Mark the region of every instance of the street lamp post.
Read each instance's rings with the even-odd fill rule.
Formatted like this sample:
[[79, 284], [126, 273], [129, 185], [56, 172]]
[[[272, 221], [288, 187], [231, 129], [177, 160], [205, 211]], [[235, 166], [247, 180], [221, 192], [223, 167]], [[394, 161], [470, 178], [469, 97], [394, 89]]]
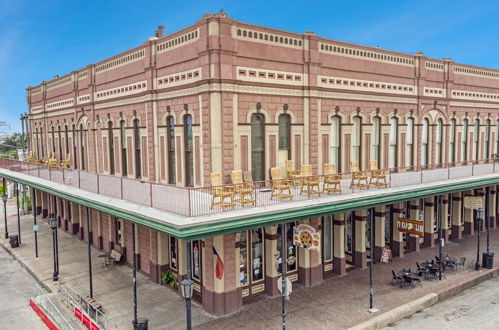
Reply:
[[2, 182], [3, 184], [3, 192], [2, 199], [4, 207], [4, 212], [5, 230], [5, 239], [8, 239], [9, 235], [8, 236], [7, 218], [7, 209], [6, 205], [7, 201], [7, 195], [6, 180], [4, 177]]
[[185, 241], [186, 251], [186, 277], [180, 282], [181, 290], [181, 296], [185, 299], [186, 317], [186, 330], [192, 330], [191, 301], [193, 293], [193, 282], [191, 278], [191, 269], [190, 254], [191, 256], [190, 247], [190, 242]]
[[57, 220], [55, 216], [53, 216], [49, 219], [49, 223], [51, 230], [52, 228], [53, 248], [54, 266], [53, 277], [53, 281], [58, 281], [58, 265], [57, 267], [58, 262], [57, 260], [58, 258], [56, 250], [57, 241], [56, 237], [57, 225]]
[[281, 258], [281, 283], [282, 287], [281, 298], [282, 302], [281, 307], [282, 325], [282, 329], [285, 330], [287, 329], [286, 312], [286, 300], [288, 300], [287, 287], [286, 270], [287, 272], [287, 260], [286, 255], [287, 251], [286, 246], [287, 223], [283, 223], [281, 226], [281, 252], [280, 250]]
[[374, 216], [375, 208], [371, 208], [370, 213], [369, 219], [370, 225], [370, 251], [369, 272], [369, 311], [373, 312], [377, 311], [374, 309], [373, 302], [373, 283], [372, 279], [373, 275], [373, 268], [372, 270], [374, 259], [374, 247], [373, 243], [374, 233]]
[[481, 220], [483, 216], [483, 210], [482, 208], [478, 208], [476, 213], [477, 227], [478, 234], [477, 235], [477, 258], [475, 266], [475, 270], [477, 270], [477, 272], [480, 268], [480, 258], [479, 254], [480, 246], [480, 238], [481, 224]]
[[18, 229], [18, 241], [20, 246], [21, 244], [21, 236], [20, 219], [20, 208], [19, 210], [20, 205], [19, 198], [19, 183], [15, 183], [16, 198], [17, 210]]
[[441, 282], [442, 278], [442, 249], [443, 245], [442, 228], [443, 208], [442, 201], [443, 195], [442, 197], [441, 195], [437, 197], [438, 205], [438, 234], [439, 254], [439, 261], [440, 259], [439, 266], [439, 279]]

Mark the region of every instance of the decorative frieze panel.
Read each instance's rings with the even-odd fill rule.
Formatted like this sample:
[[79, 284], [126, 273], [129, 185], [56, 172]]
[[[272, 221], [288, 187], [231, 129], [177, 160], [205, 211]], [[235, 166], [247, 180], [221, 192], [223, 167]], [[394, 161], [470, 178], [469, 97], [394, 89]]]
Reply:
[[460, 99], [477, 100], [484, 101], [499, 102], [499, 94], [487, 93], [470, 91], [454, 90], [452, 92], [452, 98], [456, 99]]
[[77, 100], [77, 104], [81, 104], [86, 103], [90, 101], [90, 95], [88, 94], [83, 95], [79, 96]]
[[497, 72], [486, 70], [477, 69], [465, 67], [457, 66], [454, 67], [454, 72], [458, 74], [462, 74], [476, 76], [486, 77], [495, 79], [499, 79], [499, 72]]
[[425, 61], [425, 68], [431, 70], [440, 71], [444, 71], [444, 64], [442, 63], [433, 62]]
[[348, 78], [325, 76], [318, 76], [318, 86], [328, 88], [342, 89], [360, 91], [367, 91], [385, 93], [412, 95], [416, 95], [416, 87], [412, 85], [399, 84], [375, 81], [361, 80]]
[[255, 42], [286, 47], [298, 49], [302, 49], [303, 42], [300, 38], [296, 38], [260, 31], [250, 29], [246, 28], [234, 28], [232, 31], [232, 36], [237, 39], [242, 40]]
[[198, 29], [188, 32], [177, 37], [175, 37], [160, 43], [156, 45], [156, 49], [157, 53], [162, 53], [179, 47], [197, 41], [199, 38], [199, 27]]
[[49, 90], [69, 83], [73, 81], [73, 76], [71, 75], [67, 77], [62, 79], [57, 80], [47, 84], [46, 87], [47, 90]]
[[119, 97], [131, 95], [136, 94], [143, 92], [147, 89], [147, 83], [145, 80], [143, 81], [127, 85], [104, 90], [94, 93], [94, 100], [104, 100]]
[[105, 63], [97, 66], [95, 69], [96, 74], [97, 74], [128, 64], [142, 59], [145, 55], [145, 50], [143, 49], [138, 51]]
[[33, 113], [43, 111], [44, 107], [42, 106], [38, 106], [36, 107], [32, 107], [31, 109], [31, 113]]
[[240, 67], [236, 67], [238, 80], [265, 83], [282, 84], [302, 86], [304, 83], [304, 74], [300, 73], [289, 72], [269, 70], [265, 70], [256, 68]]
[[70, 99], [67, 99], [59, 101], [46, 104], [46, 107], [47, 111], [63, 108], [71, 106], [74, 104], [74, 99], [72, 98], [68, 98]]
[[341, 56], [361, 59], [387, 63], [399, 65], [410, 66], [414, 66], [414, 59], [380, 52], [362, 49], [340, 45], [319, 42], [319, 52]]
[[424, 87], [423, 95], [425, 96], [436, 97], [444, 97], [446, 96], [446, 92], [445, 89], [439, 88], [428, 87]]
[[202, 72], [201, 68], [197, 68], [191, 70], [163, 76], [156, 78], [157, 84], [157, 88], [165, 88], [177, 86], [191, 83], [197, 81], [201, 80]]

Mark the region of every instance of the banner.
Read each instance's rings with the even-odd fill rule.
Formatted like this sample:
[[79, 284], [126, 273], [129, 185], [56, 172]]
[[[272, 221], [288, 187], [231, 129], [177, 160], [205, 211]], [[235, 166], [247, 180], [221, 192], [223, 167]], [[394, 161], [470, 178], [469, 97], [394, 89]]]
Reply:
[[420, 237], [424, 236], [424, 221], [413, 220], [401, 218], [399, 218], [397, 222], [397, 228], [399, 232], [401, 232], [418, 235]]
[[294, 227], [294, 235], [293, 244], [296, 246], [315, 251], [320, 251], [321, 245], [321, 233], [311, 226], [303, 224], [301, 224]]

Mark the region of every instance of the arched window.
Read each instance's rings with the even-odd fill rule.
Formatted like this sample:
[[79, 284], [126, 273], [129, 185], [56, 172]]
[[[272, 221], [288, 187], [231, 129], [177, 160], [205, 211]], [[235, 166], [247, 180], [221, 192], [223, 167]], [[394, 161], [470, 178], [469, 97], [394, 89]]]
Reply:
[[429, 152], [428, 148], [429, 138], [429, 124], [428, 119], [424, 118], [422, 122], [422, 126], [421, 147], [421, 165], [424, 166], [428, 165], [428, 164], [429, 158], [428, 160]]
[[492, 120], [488, 119], [486, 121], [485, 133], [484, 142], [484, 159], [489, 159], [490, 157], [490, 137], [491, 125], [491, 121]]
[[65, 152], [64, 158], [66, 159], [68, 154], [70, 154], [69, 137], [68, 125], [64, 125], [65, 137], [65, 148], [64, 152]]
[[465, 162], [468, 160], [468, 150], [467, 146], [468, 138], [468, 119], [464, 119], [463, 121], [462, 136], [461, 140], [462, 146], [462, 155], [461, 159], [464, 163]]
[[333, 116], [331, 119], [330, 143], [330, 158], [329, 162], [336, 165], [337, 171], [341, 173], [341, 143], [340, 145], [341, 139], [341, 118], [338, 116]]
[[455, 156], [455, 152], [456, 132], [456, 119], [452, 118], [450, 122], [450, 131], [449, 140], [450, 138], [449, 145], [449, 162], [452, 163], [456, 162]]
[[473, 147], [474, 145], [473, 152], [473, 160], [477, 161], [479, 158], [480, 142], [479, 144], [480, 138], [480, 121], [479, 119], [475, 119], [474, 125], [473, 142]]
[[[55, 154], [56, 150], [55, 143], [55, 128], [56, 127], [52, 126], [51, 131], [51, 138], [52, 142], [51, 140], [52, 153]], [[53, 156], [48, 156], [51, 157]]]
[[394, 168], [398, 167], [398, 118], [393, 116], [390, 120], [390, 125], [389, 144], [390, 148], [389, 149], [389, 166], [390, 168]]
[[133, 120], [134, 141], [135, 149], [135, 177], [137, 178], [141, 178], [142, 176], [141, 159], [141, 145], [140, 126], [140, 122], [137, 118]]
[[437, 153], [437, 157], [436, 161], [438, 165], [443, 163], [443, 138], [444, 134], [443, 129], [443, 121], [440, 117], [437, 121], [435, 142], [436, 142]]
[[381, 121], [380, 117], [377, 116], [373, 118], [372, 122], [371, 153], [371, 160], [376, 160], [378, 165], [378, 169], [380, 166], [380, 137]]
[[499, 155], [499, 120], [496, 120], [496, 155]]
[[120, 122], [120, 134], [121, 154], [121, 160], [122, 176], [125, 176], [124, 177], [128, 175], [127, 164], [127, 151], [126, 130], [126, 122], [123, 118]]
[[85, 163], [86, 159], [85, 154], [85, 148], [86, 134], [86, 130], [84, 130], [84, 128], [83, 124], [80, 124], [80, 145], [81, 163], [81, 169], [84, 170], [86, 169]]
[[407, 122], [406, 145], [406, 162], [407, 166], [411, 167], [414, 166], [414, 118], [410, 117], [411, 118], [407, 118], [406, 124]]
[[176, 178], [175, 155], [175, 143], [174, 120], [174, 116], [168, 116], [166, 121], [167, 129], [167, 145], [168, 167], [168, 181], [171, 185], [176, 183]]
[[63, 156], [62, 145], [61, 132], [61, 128], [59, 124], [58, 126], [58, 143], [59, 161], [60, 161], [64, 158]]
[[78, 167], [78, 162], [77, 160], [78, 158], [77, 153], [78, 155], [77, 148], [78, 138], [77, 133], [76, 126], [74, 123], [72, 126], [73, 144], [74, 165], [74, 168], [77, 169]]
[[185, 170], [186, 186], [191, 187], [194, 185], [194, 179], [193, 156], [193, 145], [192, 116], [187, 114], [184, 118], [184, 142], [185, 164]]
[[35, 127], [35, 145], [36, 155], [37, 159], [41, 159], [40, 155], [39, 144], [39, 136], [38, 127]]
[[358, 161], [359, 163], [359, 167], [362, 167], [361, 162], [361, 130], [362, 120], [360, 116], [356, 116], [353, 118], [352, 137], [352, 143], [351, 160], [354, 161]]
[[113, 175], [115, 174], [114, 151], [114, 146], [113, 127], [113, 123], [110, 119], [110, 121], [108, 121], [108, 142], [109, 154], [110, 170], [110, 174]]
[[291, 159], [291, 151], [290, 128], [290, 116], [287, 114], [282, 114], [278, 116], [279, 140], [279, 150], [287, 151], [287, 155], [286, 159]]
[[264, 122], [264, 118], [262, 114], [256, 113], [251, 116], [251, 160], [252, 176], [254, 181], [261, 180], [265, 180], [265, 159], [264, 155], [265, 149], [264, 139], [265, 137]]

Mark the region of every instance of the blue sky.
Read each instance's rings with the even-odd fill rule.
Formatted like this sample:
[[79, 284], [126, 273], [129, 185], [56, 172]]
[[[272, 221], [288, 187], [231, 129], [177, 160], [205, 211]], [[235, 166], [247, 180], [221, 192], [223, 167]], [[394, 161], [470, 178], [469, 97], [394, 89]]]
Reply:
[[310, 30], [324, 37], [409, 53], [421, 50], [428, 56], [439, 58], [449, 57], [458, 62], [499, 69], [499, 4], [494, 1], [354, 1], [274, 1], [270, 0], [236, 1], [132, 1], [126, 0], [88, 1], [58, 1], [0, 0], [0, 121], [7, 121], [15, 132], [20, 130], [19, 115], [27, 111], [25, 88], [67, 73], [111, 56], [140, 44], [153, 34], [158, 24], [163, 24], [167, 34], [192, 24], [206, 13], [218, 12], [221, 8], [231, 17], [242, 21], [301, 33]]

